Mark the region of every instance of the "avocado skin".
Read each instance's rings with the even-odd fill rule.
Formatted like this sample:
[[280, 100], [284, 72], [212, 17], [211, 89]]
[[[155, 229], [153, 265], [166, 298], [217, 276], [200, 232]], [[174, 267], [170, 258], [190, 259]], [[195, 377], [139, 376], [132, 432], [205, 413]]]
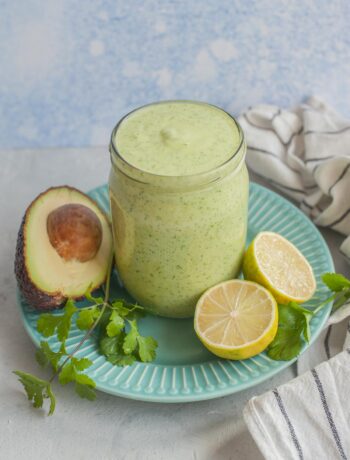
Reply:
[[50, 310], [62, 307], [66, 298], [59, 293], [53, 295], [45, 293], [36, 287], [31, 280], [26, 267], [24, 253], [25, 240], [24, 239], [24, 230], [27, 213], [26, 213], [23, 218], [18, 234], [17, 240], [15, 260], [15, 273], [18, 285], [22, 295], [28, 304], [34, 307], [38, 310]]

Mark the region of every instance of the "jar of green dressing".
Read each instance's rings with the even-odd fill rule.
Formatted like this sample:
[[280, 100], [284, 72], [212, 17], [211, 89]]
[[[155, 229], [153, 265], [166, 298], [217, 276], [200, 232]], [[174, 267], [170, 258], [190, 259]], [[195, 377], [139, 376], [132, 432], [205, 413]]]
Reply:
[[188, 101], [167, 101], [144, 106], [128, 114], [117, 124], [112, 133], [110, 147], [112, 166], [109, 184], [117, 271], [127, 290], [137, 302], [155, 314], [169, 317], [180, 318], [193, 316], [196, 303], [200, 295], [208, 288], [222, 281], [234, 278], [239, 272], [244, 251], [246, 238], [249, 183], [245, 160], [246, 147], [242, 130], [236, 120], [220, 108], [204, 103]]

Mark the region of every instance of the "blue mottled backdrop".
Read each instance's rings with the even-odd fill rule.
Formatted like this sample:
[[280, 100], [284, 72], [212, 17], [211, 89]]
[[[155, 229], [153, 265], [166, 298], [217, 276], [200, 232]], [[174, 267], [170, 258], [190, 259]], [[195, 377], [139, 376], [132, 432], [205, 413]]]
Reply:
[[118, 119], [132, 108], [154, 100], [173, 98], [187, 98], [209, 101], [236, 113], [249, 105], [261, 102], [268, 102], [290, 106], [311, 93], [321, 95], [345, 114], [350, 114], [350, 0], [274, 0], [80, 0], [0, 0], [0, 147], [71, 146], [107, 144], [111, 129]]

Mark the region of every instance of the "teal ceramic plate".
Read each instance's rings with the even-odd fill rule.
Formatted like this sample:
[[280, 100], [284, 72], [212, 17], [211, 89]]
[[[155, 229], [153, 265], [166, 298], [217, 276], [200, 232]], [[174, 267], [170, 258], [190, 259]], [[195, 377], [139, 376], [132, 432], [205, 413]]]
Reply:
[[[95, 362], [87, 372], [95, 381], [99, 390], [122, 397], [155, 402], [186, 402], [210, 399], [219, 397], [240, 391], [264, 381], [291, 364], [292, 362], [277, 362], [268, 358], [265, 353], [243, 361], [231, 361], [219, 359], [207, 351], [195, 336], [191, 319], [179, 320], [148, 316], [140, 321], [140, 328], [143, 335], [153, 335], [159, 343], [156, 362], [150, 364], [138, 363], [128, 367], [117, 367], [112, 365], [97, 353], [96, 345], [93, 338], [89, 339], [76, 356], [87, 357]], [[297, 246], [312, 265], [317, 281], [317, 290], [312, 300], [306, 303], [307, 307], [314, 307], [326, 298], [326, 289], [322, 284], [320, 278], [322, 273], [334, 270], [332, 259], [324, 239], [309, 219], [293, 205], [277, 194], [252, 182], [250, 189], [248, 244], [259, 231], [275, 231], [287, 238]], [[42, 338], [35, 328], [38, 313], [32, 311], [19, 296], [19, 303], [25, 328], [37, 346]], [[311, 331], [312, 341], [317, 337], [326, 321], [332, 305], [328, 305], [311, 320]], [[109, 208], [107, 186], [103, 186], [89, 193], [105, 210]], [[82, 336], [82, 332], [75, 327], [67, 341], [67, 350], [72, 351]], [[112, 285], [114, 295], [131, 300], [114, 275]], [[52, 337], [48, 341], [53, 348], [57, 344], [56, 337]]]

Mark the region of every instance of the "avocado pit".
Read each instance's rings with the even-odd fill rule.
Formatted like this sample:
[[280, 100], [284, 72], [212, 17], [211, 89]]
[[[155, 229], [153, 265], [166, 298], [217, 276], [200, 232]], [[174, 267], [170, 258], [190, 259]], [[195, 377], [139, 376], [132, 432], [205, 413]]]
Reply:
[[57, 208], [50, 213], [47, 218], [47, 231], [49, 238], [51, 244], [58, 254], [62, 258], [66, 261], [76, 260], [83, 263], [93, 259], [96, 255], [100, 247], [102, 240], [102, 228], [100, 220], [90, 208], [81, 204], [66, 204]]

